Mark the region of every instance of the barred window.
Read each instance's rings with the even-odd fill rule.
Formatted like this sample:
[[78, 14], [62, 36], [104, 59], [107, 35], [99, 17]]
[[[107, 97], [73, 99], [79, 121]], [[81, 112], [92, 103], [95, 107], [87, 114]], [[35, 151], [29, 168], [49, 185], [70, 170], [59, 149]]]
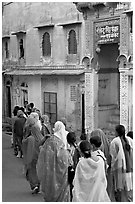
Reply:
[[71, 54], [77, 54], [77, 46], [76, 33], [74, 30], [70, 30], [69, 34], [68, 43], [68, 53]]
[[57, 120], [57, 93], [49, 92], [44, 92], [44, 114], [47, 114], [49, 117], [51, 124], [52, 127], [54, 127], [54, 125]]
[[77, 97], [77, 95], [76, 86], [72, 85], [74, 86], [70, 86], [70, 100], [72, 101], [76, 101]]
[[51, 48], [50, 35], [48, 32], [45, 32], [43, 36], [42, 46], [42, 50], [43, 56], [51, 56]]

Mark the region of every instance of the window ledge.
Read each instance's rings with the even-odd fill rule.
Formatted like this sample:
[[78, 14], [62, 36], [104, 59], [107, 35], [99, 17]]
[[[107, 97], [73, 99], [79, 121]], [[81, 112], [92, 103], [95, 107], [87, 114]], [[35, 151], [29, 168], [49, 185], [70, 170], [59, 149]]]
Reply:
[[42, 29], [43, 28], [50, 27], [54, 27], [54, 24], [46, 24], [42, 25], [34, 26], [34, 28]]
[[26, 31], [22, 30], [19, 31], [10, 33], [12, 34], [10, 35], [17, 35], [22, 34], [26, 34]]
[[75, 25], [79, 25], [83, 23], [81, 21], [77, 21], [75, 22], [70, 22], [59, 24], [57, 25], [60, 26], [64, 26], [62, 27], [66, 26]]

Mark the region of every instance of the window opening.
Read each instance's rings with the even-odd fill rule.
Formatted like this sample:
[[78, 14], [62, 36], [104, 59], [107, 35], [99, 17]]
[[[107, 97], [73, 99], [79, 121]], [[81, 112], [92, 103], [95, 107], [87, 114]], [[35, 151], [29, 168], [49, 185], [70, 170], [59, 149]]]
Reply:
[[134, 32], [133, 31], [133, 15], [131, 14], [129, 18], [130, 22], [130, 33]]
[[47, 114], [49, 116], [50, 122], [52, 127], [54, 127], [54, 125], [57, 120], [57, 93], [48, 92], [44, 92], [44, 114]]
[[24, 52], [23, 39], [20, 39], [19, 44], [20, 55], [20, 59], [23, 58], [24, 58]]
[[51, 47], [50, 36], [48, 32], [45, 32], [43, 36], [42, 47], [43, 56], [51, 56]]
[[70, 30], [69, 34], [68, 43], [68, 53], [71, 54], [77, 54], [77, 46], [76, 33], [74, 30]]
[[77, 97], [77, 95], [76, 86], [70, 86], [70, 97], [71, 101], [76, 101]]
[[5, 42], [5, 53], [6, 59], [9, 58], [9, 53], [8, 42]]
[[23, 82], [22, 81], [21, 88], [21, 94], [22, 104], [24, 107], [25, 101], [28, 101], [28, 87], [27, 83]]

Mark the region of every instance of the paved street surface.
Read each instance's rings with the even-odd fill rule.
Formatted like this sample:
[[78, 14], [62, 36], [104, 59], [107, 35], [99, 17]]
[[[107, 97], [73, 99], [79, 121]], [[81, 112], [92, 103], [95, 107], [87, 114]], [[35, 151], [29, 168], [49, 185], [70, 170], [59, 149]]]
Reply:
[[43, 202], [43, 198], [41, 194], [33, 195], [32, 196], [31, 191], [29, 185], [29, 184], [25, 178], [24, 174], [23, 173], [23, 166], [22, 159], [14, 157], [13, 150], [11, 147], [10, 138], [10, 136], [4, 133], [2, 135], [2, 202]]

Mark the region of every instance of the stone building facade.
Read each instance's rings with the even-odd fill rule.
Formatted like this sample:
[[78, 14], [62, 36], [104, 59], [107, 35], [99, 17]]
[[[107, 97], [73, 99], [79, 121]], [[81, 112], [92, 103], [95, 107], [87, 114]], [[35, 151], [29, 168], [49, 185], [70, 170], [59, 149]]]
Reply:
[[[113, 128], [114, 120], [118, 123], [124, 124], [127, 130], [132, 130], [132, 72], [133, 66], [132, 61], [133, 57], [132, 46], [132, 34], [131, 29], [132, 11], [129, 3], [125, 4], [115, 3], [111, 5], [106, 3], [92, 3], [53, 2], [9, 2], [3, 3], [2, 16], [2, 43], [3, 91], [3, 106], [2, 110], [3, 118], [8, 117], [12, 117], [12, 112], [15, 105], [23, 106], [26, 99], [30, 103], [32, 101], [42, 114], [48, 114], [53, 127], [54, 122], [62, 117], [66, 117], [68, 126], [78, 133], [84, 132], [89, 133], [95, 128], [99, 127], [105, 130]], [[111, 39], [115, 42], [108, 41], [107, 29], [112, 29], [113, 31]]]
[[[92, 73], [87, 74], [87, 80], [91, 80], [91, 87], [96, 87], [98, 91], [96, 92], [94, 91], [89, 93], [89, 99], [85, 104], [86, 108], [91, 103], [93, 115], [98, 106], [98, 127], [104, 129], [106, 133], [114, 135], [114, 129], [117, 124], [123, 124], [127, 131], [132, 130], [133, 126], [133, 46], [132, 48], [133, 40], [133, 28], [132, 30], [133, 8], [130, 2], [124, 3], [126, 2], [79, 2], [75, 3], [77, 8], [83, 15], [85, 23], [86, 34], [85, 37], [86, 41], [85, 54], [89, 59], [89, 63], [90, 65], [88, 70]], [[86, 112], [86, 129], [88, 124], [94, 125], [94, 119], [89, 117]], [[95, 79], [92, 83], [91, 77], [95, 75]], [[91, 90], [87, 86], [86, 90]], [[95, 98], [92, 102], [90, 101]]]

